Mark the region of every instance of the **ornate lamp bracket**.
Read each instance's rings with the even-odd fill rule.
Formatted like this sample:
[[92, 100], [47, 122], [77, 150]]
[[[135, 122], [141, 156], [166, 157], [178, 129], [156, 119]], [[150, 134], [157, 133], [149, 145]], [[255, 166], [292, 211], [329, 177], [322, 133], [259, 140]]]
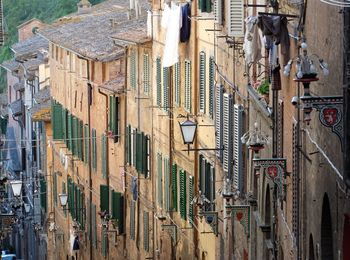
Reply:
[[284, 193], [285, 195], [284, 188], [285, 181], [286, 163], [286, 159], [284, 158], [266, 158], [262, 159], [253, 159], [253, 161], [254, 167], [259, 168], [264, 172], [266, 176], [274, 182], [277, 186], [278, 191], [278, 195], [282, 200], [284, 197]]
[[217, 236], [218, 234], [218, 212], [210, 211], [202, 211], [199, 213], [200, 217], [204, 217], [206, 223], [210, 225], [213, 233]]
[[177, 229], [176, 225], [172, 224], [163, 224], [161, 225], [163, 232], [164, 230], [168, 232], [168, 233], [172, 239], [175, 244], [177, 241]]
[[319, 112], [319, 119], [322, 124], [327, 127], [331, 128], [332, 132], [336, 134], [340, 140], [342, 146], [343, 134], [343, 126], [342, 122], [343, 118], [342, 114], [343, 96], [323, 96], [319, 97], [309, 96], [302, 96], [300, 98], [304, 105], [304, 106], [309, 107], [315, 109]]

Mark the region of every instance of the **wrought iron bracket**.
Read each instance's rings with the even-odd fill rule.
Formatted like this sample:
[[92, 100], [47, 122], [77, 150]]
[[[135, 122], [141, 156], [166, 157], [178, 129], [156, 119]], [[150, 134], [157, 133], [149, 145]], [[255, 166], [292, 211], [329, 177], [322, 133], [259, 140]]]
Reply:
[[210, 211], [203, 211], [199, 213], [200, 218], [201, 217], [203, 217], [205, 218], [205, 222], [210, 225], [212, 229], [212, 233], [214, 233], [217, 237], [218, 233], [218, 212]]

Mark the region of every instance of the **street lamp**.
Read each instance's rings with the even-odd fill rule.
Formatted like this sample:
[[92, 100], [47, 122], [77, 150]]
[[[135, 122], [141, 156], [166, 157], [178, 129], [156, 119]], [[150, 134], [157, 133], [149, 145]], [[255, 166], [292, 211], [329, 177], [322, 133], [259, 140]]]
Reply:
[[13, 180], [15, 181], [11, 181], [10, 183], [13, 193], [13, 194], [15, 197], [19, 197], [21, 194], [22, 185], [22, 181], [20, 180]]
[[64, 207], [67, 205], [68, 197], [68, 195], [64, 193], [62, 193], [58, 195], [59, 197], [61, 206]]
[[[184, 151], [194, 151], [198, 151], [207, 150], [205, 151], [214, 150], [224, 150], [224, 148], [200, 148], [198, 149], [190, 148], [190, 144], [193, 144], [194, 142], [195, 137], [197, 129], [197, 122], [192, 121], [189, 119], [189, 115], [186, 116], [187, 120], [181, 123], [179, 121], [179, 124], [182, 136], [184, 143], [188, 145], [188, 149], [186, 150], [181, 150]], [[185, 117], [181, 115], [180, 115], [179, 117]]]
[[31, 207], [29, 203], [25, 203], [24, 205], [25, 211], [27, 214], [30, 212]]
[[257, 122], [255, 122], [254, 125], [254, 129], [247, 132], [241, 137], [241, 141], [242, 143], [247, 145], [249, 149], [250, 149], [256, 153], [260, 150], [264, 149], [265, 145], [268, 144], [270, 139], [269, 136], [263, 133], [259, 130], [259, 126]]

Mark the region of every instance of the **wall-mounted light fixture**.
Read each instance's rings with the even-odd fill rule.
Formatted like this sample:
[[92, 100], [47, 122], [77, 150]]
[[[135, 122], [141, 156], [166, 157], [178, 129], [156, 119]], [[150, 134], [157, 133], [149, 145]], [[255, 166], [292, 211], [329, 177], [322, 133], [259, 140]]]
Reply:
[[194, 148], [190, 148], [190, 145], [193, 144], [196, 136], [197, 128], [198, 125], [197, 122], [189, 120], [190, 115], [188, 113], [187, 116], [180, 115], [177, 117], [183, 118], [183, 117], [187, 118], [187, 120], [181, 123], [179, 121], [179, 124], [182, 136], [184, 143], [188, 145], [188, 149], [186, 150], [181, 150], [183, 151], [187, 151], [188, 153], [191, 151], [200, 151], [207, 150], [205, 151], [212, 150], [224, 150], [224, 147], [220, 148], [200, 148], [196, 149]]

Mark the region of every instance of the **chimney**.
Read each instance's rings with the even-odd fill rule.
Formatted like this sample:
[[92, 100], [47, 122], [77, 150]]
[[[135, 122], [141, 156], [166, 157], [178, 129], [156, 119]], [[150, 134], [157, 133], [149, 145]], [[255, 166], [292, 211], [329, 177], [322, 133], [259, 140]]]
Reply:
[[78, 8], [78, 14], [81, 14], [88, 13], [91, 7], [91, 2], [90, 4], [89, 0], [82, 0], [77, 4]]

